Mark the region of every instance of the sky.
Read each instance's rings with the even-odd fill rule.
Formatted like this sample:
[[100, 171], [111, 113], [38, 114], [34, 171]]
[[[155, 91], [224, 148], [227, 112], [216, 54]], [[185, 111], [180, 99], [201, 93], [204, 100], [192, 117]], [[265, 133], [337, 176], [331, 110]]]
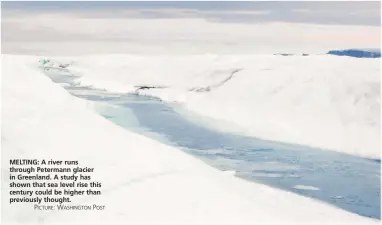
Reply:
[[196, 1], [186, 2], [94, 2], [89, 1], [83, 2], [54, 2], [2, 2], [2, 8], [4, 11], [13, 9], [29, 11], [62, 12], [69, 12], [74, 11], [78, 12], [120, 11], [127, 10], [125, 11], [137, 10], [140, 12], [139, 16], [145, 18], [163, 18], [186, 17], [201, 17], [225, 21], [248, 22], [268, 22], [273, 21], [315, 23], [322, 24], [342, 24], [365, 25], [380, 26], [380, 1], [369, 2], [365, 1], [361, 2], [334, 2], [254, 2], [198, 2]]
[[[178, 50], [186, 46], [189, 51], [195, 45], [202, 53], [204, 48], [215, 46], [211, 51], [218, 49], [231, 49], [226, 51], [251, 52], [247, 49], [262, 48], [276, 45], [290, 50], [298, 45], [311, 47], [318, 44], [329, 47], [328, 42], [332, 41], [341, 44], [340, 38], [350, 46], [359, 47], [379, 47], [380, 35], [380, 2], [352, 2], [348, 1], [334, 2], [198, 2], [67, 2], [56, 2], [2, 2], [2, 51], [21, 51], [43, 52], [50, 49], [40, 44], [58, 42], [64, 45], [72, 45], [72, 49], [78, 48], [83, 41], [88, 46], [85, 52], [92, 48], [89, 43], [101, 43], [112, 53], [116, 49], [120, 49], [123, 43], [136, 46], [122, 51], [139, 52], [139, 49], [149, 49], [148, 44], [154, 49], [164, 45], [174, 50], [174, 45]], [[73, 46], [77, 41], [77, 47]]]

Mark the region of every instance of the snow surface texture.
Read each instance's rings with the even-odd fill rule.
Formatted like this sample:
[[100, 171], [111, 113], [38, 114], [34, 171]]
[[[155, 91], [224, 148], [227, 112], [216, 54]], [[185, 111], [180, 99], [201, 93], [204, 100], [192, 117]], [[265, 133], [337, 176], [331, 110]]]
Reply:
[[258, 55], [207, 55], [177, 56], [139, 56], [129, 55], [87, 56], [60, 60], [64, 62], [71, 62], [70, 70], [81, 76], [80, 82], [113, 91], [131, 92], [158, 97], [166, 101], [180, 103], [183, 110], [215, 119], [221, 122], [209, 124], [217, 128], [238, 132], [264, 139], [312, 146], [366, 157], [380, 158], [380, 61], [376, 59], [363, 59], [325, 55], [296, 56]]
[[[91, 109], [92, 105], [83, 100], [76, 99], [31, 66], [37, 59], [29, 57], [3, 55], [2, 60], [3, 85], [2, 96], [3, 103], [2, 118], [2, 169], [3, 207], [3, 223], [42, 223], [53, 224], [57, 222], [70, 223], [104, 223], [123, 222], [127, 224], [182, 224], [186, 223], [199, 224], [226, 224], [299, 223], [370, 224], [378, 221], [362, 217], [304, 197], [240, 179], [226, 174], [211, 167], [179, 150], [130, 132], [108, 121]], [[80, 160], [81, 165], [96, 168], [92, 178], [103, 183], [103, 195], [96, 197], [73, 197], [72, 204], [86, 204], [90, 203], [105, 204], [107, 209], [103, 211], [81, 211], [59, 212], [35, 211], [31, 205], [8, 205], [8, 163], [10, 158], [23, 158]]]

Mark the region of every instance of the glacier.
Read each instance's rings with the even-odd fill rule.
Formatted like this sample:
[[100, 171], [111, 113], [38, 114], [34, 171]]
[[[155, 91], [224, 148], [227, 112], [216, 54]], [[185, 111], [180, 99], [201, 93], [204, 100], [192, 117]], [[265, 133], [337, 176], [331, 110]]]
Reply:
[[72, 62], [71, 71], [79, 76], [78, 83], [117, 92], [130, 93], [153, 96], [181, 106], [182, 112], [189, 115], [198, 114], [212, 119], [207, 124], [214, 128], [252, 136], [263, 139], [299, 144], [347, 153], [359, 156], [380, 159], [380, 59], [362, 59], [329, 55], [292, 56], [288, 57], [273, 55], [239, 55], [197, 54], [195, 55], [120, 55], [84, 56], [55, 59], [63, 63]]
[[[187, 10], [173, 18], [154, 18], [135, 16], [137, 10], [127, 11], [121, 9], [125, 16], [99, 10], [84, 12], [80, 10], [11, 10], [2, 17], [2, 84], [2, 205], [2, 224], [102, 223], [157, 224], [373, 224], [380, 224], [380, 60], [371, 48], [380, 47], [380, 27], [356, 24], [317, 24], [276, 21], [267, 23], [246, 23], [226, 22], [191, 16]], [[105, 211], [37, 211], [28, 205], [8, 205], [9, 181], [8, 162], [14, 158], [52, 158], [57, 159], [79, 160], [82, 165], [96, 168], [92, 178], [103, 183], [102, 196], [72, 198], [74, 206], [92, 203], [107, 205]], [[291, 158], [286, 148], [275, 148], [272, 157], [252, 157], [244, 152], [255, 150], [243, 145], [242, 139], [229, 139], [237, 144], [227, 151], [236, 152], [249, 163], [227, 159], [228, 163], [240, 164], [237, 168], [226, 167], [224, 172], [210, 166], [202, 159], [182, 151], [181, 147], [163, 141], [163, 136], [146, 135], [120, 127], [125, 123], [139, 129], [153, 122], [178, 126], [181, 135], [186, 120], [215, 133], [248, 138], [281, 146], [289, 145], [291, 150], [302, 150]], [[214, 139], [205, 132], [194, 128], [190, 133], [183, 132], [186, 141], [197, 147], [215, 147], [203, 153], [213, 156], [226, 153], [224, 139]], [[107, 103], [118, 96], [131, 94], [140, 99], [152, 99], [169, 107], [157, 112], [155, 108], [142, 107], [137, 111], [127, 107], [119, 110]], [[293, 185], [288, 184], [289, 191], [240, 178], [246, 165], [257, 179], [281, 180], [294, 179]], [[55, 77], [55, 84], [37, 67], [40, 59], [45, 70], [73, 76], [70, 84], [60, 76]], [[84, 98], [89, 90], [95, 91], [89, 95], [102, 98], [102, 103], [74, 97], [67, 92], [71, 87]], [[172, 124], [157, 114], [173, 114], [183, 119]], [[306, 196], [323, 195], [331, 198], [328, 202], [338, 202], [333, 205]], [[148, 10], [138, 11], [138, 14], [151, 14]]]
[[[137, 224], [155, 224], [159, 223], [176, 224], [189, 222], [198, 223], [230, 224], [265, 223], [308, 223], [312, 221], [324, 223], [376, 224], [380, 221], [359, 216], [310, 199], [259, 184], [248, 182], [233, 176], [229, 176], [176, 149], [125, 130], [105, 119], [94, 111], [94, 105], [90, 102], [75, 98], [68, 93], [58, 84], [54, 84], [35, 67], [36, 57], [3, 55], [2, 60], [3, 83], [2, 94], [3, 103], [2, 116], [2, 159], [3, 165], [12, 158], [49, 158], [53, 155], [58, 158], [73, 159], [79, 160], [82, 165], [93, 167], [97, 170], [92, 176], [103, 184], [103, 195], [90, 201], [107, 205], [108, 209], [103, 211], [59, 212], [36, 211], [26, 205], [11, 205], [3, 209], [3, 222], [53, 223], [60, 222], [79, 223], [83, 222], [106, 223], [122, 221]], [[82, 204], [89, 199], [79, 197], [72, 200], [75, 205]], [[4, 193], [8, 193], [8, 181], [4, 181]], [[2, 201], [6, 201], [8, 194], [4, 194]], [[9, 172], [4, 171], [3, 177], [9, 176]]]

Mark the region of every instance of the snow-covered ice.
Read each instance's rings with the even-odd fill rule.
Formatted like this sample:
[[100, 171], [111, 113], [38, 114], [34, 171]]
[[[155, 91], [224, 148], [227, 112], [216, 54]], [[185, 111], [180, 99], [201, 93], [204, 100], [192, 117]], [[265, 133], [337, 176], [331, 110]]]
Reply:
[[297, 185], [293, 187], [296, 189], [305, 190], [312, 191], [316, 191], [320, 190], [320, 188], [312, 186], [302, 185]]
[[183, 112], [195, 113], [217, 121], [208, 124], [216, 128], [242, 133], [264, 139], [312, 146], [372, 158], [380, 158], [380, 61], [376, 59], [363, 59], [325, 55], [296, 56], [258, 55], [220, 55], [209, 54], [184, 56], [176, 55], [157, 55], [153, 56], [133, 55], [88, 56], [60, 59], [64, 62], [72, 61], [71, 71], [81, 76], [81, 83], [113, 91], [128, 92], [138, 92], [138, 94], [156, 96], [163, 100], [180, 104]]
[[[4, 169], [10, 158], [52, 158], [72, 160], [79, 160], [81, 164], [95, 168], [94, 179], [103, 182], [103, 195], [96, 197], [83, 197], [73, 198], [73, 204], [83, 204], [89, 201], [106, 205], [107, 209], [103, 211], [52, 212], [35, 211], [27, 205], [11, 205], [3, 208], [3, 223], [26, 222], [43, 222], [52, 224], [58, 222], [70, 222], [107, 223], [116, 222], [148, 224], [153, 223], [179, 224], [184, 223], [207, 224], [299, 223], [303, 224], [312, 223], [359, 224], [379, 223], [378, 221], [365, 218], [301, 196], [275, 189], [259, 184], [248, 182], [233, 176], [229, 176], [176, 149], [125, 130], [100, 116], [92, 108], [92, 104], [69, 95], [59, 84], [54, 84], [34, 67], [36, 57], [27, 57], [3, 55], [2, 60], [2, 123], [2, 133], [3, 193], [7, 192], [8, 172]], [[106, 74], [99, 73], [94, 76], [105, 79]], [[8, 195], [4, 194], [2, 200], [6, 202]]]

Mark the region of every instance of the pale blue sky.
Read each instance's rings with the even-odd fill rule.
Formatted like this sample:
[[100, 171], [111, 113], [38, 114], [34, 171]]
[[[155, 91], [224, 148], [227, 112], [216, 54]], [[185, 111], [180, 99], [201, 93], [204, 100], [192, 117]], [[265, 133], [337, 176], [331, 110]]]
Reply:
[[[340, 2], [261, 2], [196, 2], [198, 1], [182, 2], [109, 2], [69, 2], [71, 1], [61, 2], [55, 1], [53, 2], [2, 2], [2, 6], [3, 12], [14, 9], [26, 11], [42, 11], [46, 12], [67, 11], [101, 11], [124, 10], [140, 10], [139, 16], [145, 18], [171, 18], [185, 16], [177, 13], [173, 10], [169, 12], [165, 9], [191, 10], [194, 12], [191, 16], [201, 17], [215, 21], [242, 22], [248, 23], [275, 22], [296, 22], [300, 23], [333, 24], [366, 25], [380, 26], [380, 1], [368, 2]], [[235, 13], [234, 12], [243, 11], [264, 12], [262, 13]]]

